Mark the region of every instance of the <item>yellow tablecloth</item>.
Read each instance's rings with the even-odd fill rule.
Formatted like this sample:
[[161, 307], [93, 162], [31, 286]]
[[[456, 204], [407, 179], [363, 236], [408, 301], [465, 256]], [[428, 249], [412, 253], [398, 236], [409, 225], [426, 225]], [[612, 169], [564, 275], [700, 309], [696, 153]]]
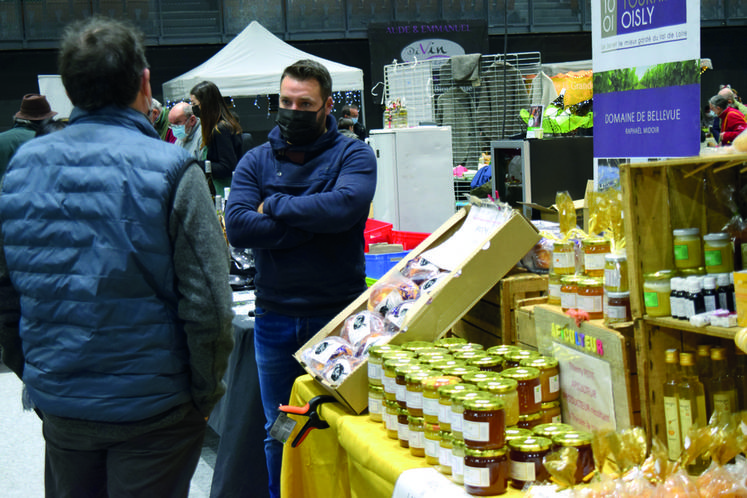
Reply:
[[[320, 416], [330, 424], [329, 429], [311, 431], [302, 444], [293, 449], [290, 445], [297, 432], [306, 421], [306, 417], [290, 416], [299, 422], [284, 449], [281, 482], [281, 496], [295, 498], [347, 498], [391, 498], [398, 477], [406, 470], [429, 467], [424, 458], [414, 457], [396, 441], [388, 438], [383, 424], [371, 421], [367, 414], [355, 415], [338, 403], [326, 403], [320, 410]], [[296, 379], [290, 398], [290, 405], [302, 406], [315, 396], [327, 393], [307, 374]], [[511, 489], [502, 497], [523, 496], [522, 492]]]

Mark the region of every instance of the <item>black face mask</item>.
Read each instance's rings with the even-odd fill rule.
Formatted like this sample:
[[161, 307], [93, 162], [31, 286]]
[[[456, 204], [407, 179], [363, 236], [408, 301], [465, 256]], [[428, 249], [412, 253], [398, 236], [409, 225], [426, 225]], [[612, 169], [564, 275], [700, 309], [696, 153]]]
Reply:
[[192, 111], [194, 115], [195, 116], [199, 118], [200, 116], [200, 109], [199, 105], [192, 105]]
[[282, 137], [291, 144], [300, 146], [307, 145], [311, 143], [323, 133], [326, 116], [323, 112], [320, 120], [317, 115], [323, 107], [316, 111], [302, 111], [279, 108], [276, 123], [280, 130]]

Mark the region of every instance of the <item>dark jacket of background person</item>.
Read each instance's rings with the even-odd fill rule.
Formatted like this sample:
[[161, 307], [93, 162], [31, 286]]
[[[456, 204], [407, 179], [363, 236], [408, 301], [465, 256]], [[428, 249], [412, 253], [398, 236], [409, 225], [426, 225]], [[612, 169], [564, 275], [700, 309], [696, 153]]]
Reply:
[[[351, 140], [339, 134], [334, 117], [328, 115], [326, 125], [327, 131], [309, 146], [289, 146], [276, 126], [269, 134], [269, 141], [253, 149], [242, 158], [235, 174], [226, 212], [226, 227], [229, 241], [234, 247], [253, 247], [257, 269], [256, 284], [257, 306], [290, 316], [304, 316], [336, 312], [366, 290], [362, 234], [376, 182], [376, 164], [371, 147], [359, 140]], [[300, 165], [288, 159], [288, 153], [303, 153], [304, 159]], [[264, 215], [257, 213], [257, 207], [263, 202]]]
[[[68, 128], [28, 142], [12, 159], [0, 193], [0, 219], [3, 235], [0, 256], [0, 290], [4, 304], [0, 310], [0, 338], [4, 362], [25, 381], [32, 399], [48, 420], [83, 430], [100, 431], [92, 422], [135, 422], [166, 413], [173, 421], [193, 403], [205, 417], [225, 390], [221, 380], [232, 344], [232, 318], [227, 251], [202, 173], [193, 157], [181, 148], [161, 141], [144, 115], [130, 108], [106, 107], [90, 113], [75, 107]], [[143, 429], [135, 423], [119, 430], [137, 431]]]

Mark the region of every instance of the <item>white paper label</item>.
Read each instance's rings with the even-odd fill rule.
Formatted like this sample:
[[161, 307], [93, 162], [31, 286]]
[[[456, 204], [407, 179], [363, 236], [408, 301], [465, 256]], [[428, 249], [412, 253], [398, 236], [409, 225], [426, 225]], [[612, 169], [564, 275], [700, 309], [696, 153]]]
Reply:
[[416, 448], [424, 448], [425, 442], [424, 432], [420, 431], [409, 431], [409, 446]]
[[408, 424], [398, 423], [397, 422], [397, 426], [398, 438], [405, 441], [409, 441], [409, 428]]
[[554, 375], [549, 378], [549, 392], [552, 393], [558, 392], [560, 388], [559, 375]]
[[[488, 422], [479, 422], [464, 420], [462, 430], [464, 439], [467, 440], [482, 442], [488, 442], [490, 437], [490, 426]], [[540, 397], [541, 399], [541, 392]]]
[[464, 466], [464, 484], [477, 487], [488, 487], [490, 484], [490, 469], [484, 468], [477, 468], [468, 466]]
[[396, 400], [402, 402], [402, 403], [406, 403], [406, 386], [404, 385], [396, 384], [396, 382], [394, 386], [395, 390], [395, 396]]
[[455, 456], [452, 451], [452, 462], [451, 460], [452, 475], [464, 475], [464, 457]]
[[600, 270], [604, 269], [605, 262], [605, 258], [606, 254], [602, 253], [603, 254], [585, 254], [584, 259], [585, 270]]
[[450, 467], [451, 464], [452, 454], [451, 450], [447, 448], [439, 447], [439, 464], [445, 467]]
[[445, 424], [449, 425], [451, 422], [451, 409], [450, 405], [439, 404], [439, 411], [438, 418], [440, 424]]
[[381, 380], [382, 378], [382, 384], [385, 391], [385, 392], [390, 393], [390, 394], [395, 392], [394, 389], [395, 380], [393, 377], [389, 377], [385, 375], [382, 375]]
[[561, 284], [549, 284], [548, 287], [548, 293], [550, 297], [560, 298], [561, 294], [560, 290], [561, 288]]
[[576, 299], [576, 305], [578, 309], [591, 313], [597, 312], [603, 312], [602, 301], [602, 296], [582, 296], [578, 295]]
[[568, 292], [561, 292], [561, 308], [567, 309], [576, 308], [576, 298], [577, 294]]
[[408, 408], [422, 409], [423, 403], [423, 397], [422, 392], [406, 391], [406, 403]]
[[463, 414], [452, 411], [451, 414], [451, 422], [450, 420], [452, 432], [462, 432], [463, 428]]
[[371, 414], [382, 414], [383, 405], [381, 399], [375, 398], [369, 396], [368, 400], [368, 409]]
[[542, 399], [542, 396], [541, 385], [538, 385], [534, 387], [534, 397], [535, 403], [541, 403]]
[[552, 423], [560, 423], [562, 422], [562, 418], [561, 415], [556, 415], [552, 417], [551, 422]]
[[553, 262], [554, 268], [575, 268], [575, 253], [571, 251], [565, 252], [557, 252], [553, 251]]
[[397, 431], [398, 419], [397, 415], [386, 412], [384, 415], [385, 426], [388, 431]]
[[[524, 481], [534, 481], [536, 478], [535, 464], [532, 462], [518, 462], [512, 460], [510, 467], [510, 477], [517, 480]], [[466, 481], [466, 473], [465, 475], [465, 483]]]
[[606, 315], [609, 318], [625, 320], [627, 317], [626, 307], [622, 306], [608, 306]]
[[381, 374], [382, 370], [380, 364], [372, 363], [369, 360], [368, 364], [368, 375], [369, 379], [377, 380], [381, 382]]
[[609, 287], [620, 288], [621, 276], [620, 272], [616, 269], [605, 269], [604, 276], [604, 285]]
[[437, 440], [425, 438], [424, 445], [425, 450], [425, 454], [430, 457], [437, 458], [439, 454], [440, 448], [439, 441]]
[[433, 416], [438, 417], [439, 410], [439, 406], [438, 399], [424, 397], [423, 402], [423, 411], [425, 415]]

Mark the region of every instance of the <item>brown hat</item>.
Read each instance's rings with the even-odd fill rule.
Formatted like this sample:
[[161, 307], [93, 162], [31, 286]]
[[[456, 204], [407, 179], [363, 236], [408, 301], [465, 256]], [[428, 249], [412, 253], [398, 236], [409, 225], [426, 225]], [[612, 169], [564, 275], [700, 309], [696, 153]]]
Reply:
[[23, 98], [20, 110], [15, 114], [14, 118], [36, 121], [40, 121], [57, 115], [58, 113], [51, 110], [50, 106], [45, 96], [37, 94], [26, 94]]

